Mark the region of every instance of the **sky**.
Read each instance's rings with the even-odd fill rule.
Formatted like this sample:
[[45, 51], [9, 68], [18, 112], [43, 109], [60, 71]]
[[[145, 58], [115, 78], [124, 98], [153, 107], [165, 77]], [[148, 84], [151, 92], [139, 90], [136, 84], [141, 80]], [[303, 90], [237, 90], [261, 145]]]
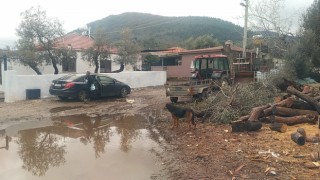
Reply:
[[[1, 26], [0, 31], [0, 41], [7, 38], [12, 39], [12, 38], [17, 39], [15, 30], [19, 25], [21, 21], [20, 13], [33, 6], [35, 7], [39, 6], [46, 11], [48, 17], [55, 17], [61, 21], [66, 32], [68, 32], [80, 27], [84, 27], [88, 23], [111, 15], [115, 15], [127, 12], [139, 12], [167, 16], [203, 16], [214, 17], [229, 21], [241, 26], [243, 26], [244, 7], [239, 4], [245, 0], [201, 0], [193, 1], [163, 0], [159, 1], [153, 0], [90, 0], [85, 1], [81, 0], [4, 0], [1, 4], [0, 17]], [[299, 14], [312, 4], [313, 0], [285, 0], [285, 5], [282, 12], [285, 14], [292, 13]], [[293, 24], [297, 24], [298, 18], [297, 14], [296, 23]], [[255, 0], [250, 0], [250, 2], [257, 1]]]

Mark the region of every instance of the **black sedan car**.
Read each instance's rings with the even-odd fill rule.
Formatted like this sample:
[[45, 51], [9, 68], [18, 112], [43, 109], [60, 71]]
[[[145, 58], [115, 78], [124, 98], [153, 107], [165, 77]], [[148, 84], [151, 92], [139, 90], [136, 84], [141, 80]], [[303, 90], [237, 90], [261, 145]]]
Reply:
[[[58, 96], [61, 100], [65, 100], [71, 98], [77, 98], [83, 101], [86, 99], [86, 93], [85, 75], [72, 74], [53, 80], [49, 90], [50, 94], [53, 95]], [[92, 78], [94, 79], [94, 83], [95, 89], [91, 91], [91, 97], [94, 98], [102, 97], [115, 96], [126, 97], [131, 92], [131, 88], [126, 84], [117, 80], [106, 75], [100, 74], [91, 74]]]

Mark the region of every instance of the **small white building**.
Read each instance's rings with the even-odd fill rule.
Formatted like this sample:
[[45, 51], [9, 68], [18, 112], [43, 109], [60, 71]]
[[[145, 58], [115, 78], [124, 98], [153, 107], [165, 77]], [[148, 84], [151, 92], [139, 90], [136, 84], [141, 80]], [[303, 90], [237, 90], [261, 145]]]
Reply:
[[[72, 62], [57, 64], [58, 69], [60, 74], [79, 73], [84, 73], [88, 71], [94, 72], [95, 66], [92, 65], [87, 61], [82, 58], [82, 53], [87, 49], [94, 45], [94, 40], [90, 37], [86, 35], [82, 35], [77, 33], [72, 33], [64, 36], [60, 38], [56, 48], [69, 48], [74, 51], [76, 51], [76, 59]], [[110, 49], [110, 56], [109, 60], [105, 60], [100, 62], [100, 67], [97, 73], [108, 73], [119, 69], [121, 65], [114, 60], [117, 58], [117, 53], [115, 49]], [[30, 68], [29, 66], [25, 66], [19, 63], [18, 60], [12, 60], [8, 57], [7, 64], [7, 69], [16, 71], [17, 75], [36, 75], [35, 71]], [[40, 70], [42, 74], [54, 74], [54, 67], [50, 64], [48, 65], [44, 63], [42, 66], [39, 66], [39, 70]], [[0, 91], [3, 91], [4, 63], [3, 61], [0, 61]]]

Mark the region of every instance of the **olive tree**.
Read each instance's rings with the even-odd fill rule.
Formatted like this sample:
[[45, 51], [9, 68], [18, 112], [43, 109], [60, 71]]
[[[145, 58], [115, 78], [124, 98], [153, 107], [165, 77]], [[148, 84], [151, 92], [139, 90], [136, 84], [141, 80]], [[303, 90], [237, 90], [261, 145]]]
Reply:
[[128, 28], [126, 28], [121, 31], [121, 39], [118, 45], [118, 56], [117, 61], [120, 63], [133, 65], [134, 66], [138, 59], [138, 56], [140, 52], [140, 48], [133, 36], [132, 30]]
[[85, 50], [82, 56], [84, 60], [88, 61], [89, 63], [94, 65], [95, 67], [95, 73], [98, 73], [98, 71], [100, 67], [100, 61], [102, 60], [106, 60], [110, 58], [110, 51], [109, 53], [110, 47], [108, 46], [107, 39], [107, 34], [105, 30], [101, 28], [98, 28], [94, 34], [94, 42], [93, 46], [88, 49]]
[[[54, 75], [59, 73], [57, 66], [60, 60], [58, 55], [55, 50], [55, 40], [63, 35], [62, 24], [55, 18], [51, 18], [47, 17], [46, 12], [39, 7], [31, 7], [31, 8], [21, 13], [22, 20], [19, 26], [16, 30], [19, 39], [17, 43], [17, 48], [22, 60], [22, 64], [31, 66], [31, 68], [36, 66], [45, 62], [52, 65], [54, 69]], [[37, 68], [33, 68], [34, 70]]]

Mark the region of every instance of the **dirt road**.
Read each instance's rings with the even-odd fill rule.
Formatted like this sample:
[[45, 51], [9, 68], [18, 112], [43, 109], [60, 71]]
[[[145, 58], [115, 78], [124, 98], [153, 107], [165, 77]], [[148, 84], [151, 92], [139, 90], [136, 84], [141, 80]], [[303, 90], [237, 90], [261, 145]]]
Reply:
[[[163, 166], [168, 174], [164, 177], [171, 179], [284, 179], [320, 179], [320, 173], [319, 168], [314, 165], [310, 159], [309, 153], [320, 150], [319, 144], [307, 143], [303, 146], [296, 145], [290, 138], [290, 134], [295, 131], [299, 127], [304, 127], [308, 133], [314, 133], [318, 132], [317, 126], [306, 124], [289, 127], [286, 133], [271, 132], [265, 124], [259, 132], [231, 133], [230, 125], [216, 125], [209, 123], [201, 123], [198, 120], [196, 130], [189, 131], [187, 127], [187, 123], [184, 123], [177, 129], [170, 130], [170, 114], [164, 109], [165, 103], [169, 103], [169, 99], [165, 97], [165, 91], [163, 87], [153, 87], [149, 88], [134, 89], [128, 98], [135, 101], [129, 104], [125, 99], [101, 99], [92, 101], [87, 104], [76, 101], [69, 101], [63, 102], [55, 98], [40, 100], [23, 101], [12, 103], [0, 103], [0, 111], [1, 117], [0, 126], [4, 127], [16, 122], [32, 120], [46, 120], [61, 116], [76, 115], [86, 115], [90, 117], [101, 116], [99, 117], [116, 116], [119, 114], [138, 114], [153, 122], [148, 125], [157, 129], [166, 142], [165, 150], [158, 154]], [[152, 179], [161, 179], [160, 175]]]

